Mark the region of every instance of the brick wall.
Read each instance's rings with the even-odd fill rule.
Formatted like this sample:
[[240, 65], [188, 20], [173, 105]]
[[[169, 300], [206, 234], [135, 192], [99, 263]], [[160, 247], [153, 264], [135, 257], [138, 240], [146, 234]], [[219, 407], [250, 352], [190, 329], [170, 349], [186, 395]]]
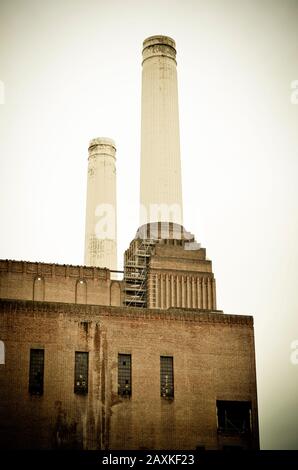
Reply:
[[33, 300], [53, 302], [82, 303], [101, 305], [108, 305], [121, 306], [121, 281], [115, 281], [110, 279], [110, 270], [92, 267], [25, 262], [21, 261], [0, 260], [0, 298], [27, 300]]
[[[258, 426], [253, 323], [252, 317], [228, 315], [216, 312], [175, 309], [171, 311], [24, 301], [1, 300], [0, 305], [0, 338], [5, 344], [5, 365], [0, 365], [0, 446], [36, 448], [61, 447], [127, 449], [192, 449], [199, 445], [214, 449], [231, 444], [258, 447]], [[252, 438], [222, 436], [217, 433], [216, 400], [243, 400], [252, 402]], [[42, 396], [30, 396], [28, 389], [29, 361], [30, 348], [45, 348], [44, 392]], [[89, 351], [89, 390], [87, 395], [75, 395], [74, 390], [74, 351]], [[118, 396], [118, 353], [132, 354], [132, 394], [129, 399]], [[174, 400], [168, 400], [160, 396], [160, 355], [174, 356]]]

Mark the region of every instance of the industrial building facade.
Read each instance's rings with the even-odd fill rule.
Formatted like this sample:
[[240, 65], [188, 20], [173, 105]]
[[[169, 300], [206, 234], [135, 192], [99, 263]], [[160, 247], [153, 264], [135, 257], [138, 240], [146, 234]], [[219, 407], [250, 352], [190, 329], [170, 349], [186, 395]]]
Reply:
[[[0, 365], [0, 384], [1, 446], [8, 448], [151, 449], [191, 449], [202, 446], [208, 449], [220, 449], [227, 446], [258, 448], [258, 424], [253, 323], [252, 317], [229, 315], [210, 309], [121, 307], [121, 283], [108, 280], [109, 271], [93, 268], [1, 261], [0, 266], [1, 301], [0, 306], [0, 330], [5, 349], [5, 364]], [[95, 284], [102, 296], [95, 306], [85, 302], [92, 299]], [[43, 282], [43, 299], [32, 299], [36, 293], [36, 282]], [[78, 285], [83, 286], [87, 295], [84, 302], [79, 298]], [[61, 285], [69, 297], [67, 302], [62, 302]], [[80, 269], [85, 276], [80, 284]]]
[[[170, 37], [154, 36], [145, 40], [143, 45], [140, 227], [125, 253], [122, 279], [114, 275], [117, 267], [116, 224], [115, 143], [109, 138], [92, 139], [89, 149], [87, 205], [86, 214], [85, 266], [79, 266], [0, 260], [0, 446], [5, 448], [46, 449], [219, 449], [228, 448], [259, 449], [256, 373], [253, 320], [251, 316], [225, 314], [217, 308], [215, 278], [205, 250], [183, 226], [178, 107], [175, 42]], [[112, 210], [109, 235], [100, 235], [97, 222], [107, 204]]]

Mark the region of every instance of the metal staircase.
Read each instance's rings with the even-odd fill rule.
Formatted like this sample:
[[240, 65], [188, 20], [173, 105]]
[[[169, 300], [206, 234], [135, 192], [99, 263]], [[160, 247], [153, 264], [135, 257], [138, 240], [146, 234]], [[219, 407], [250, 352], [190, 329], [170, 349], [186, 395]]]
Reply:
[[152, 248], [155, 244], [157, 240], [147, 239], [134, 239], [131, 244], [128, 250], [126, 250], [124, 260], [124, 305], [127, 306], [140, 307], [144, 308], [147, 307], [147, 272], [149, 260], [151, 254]]

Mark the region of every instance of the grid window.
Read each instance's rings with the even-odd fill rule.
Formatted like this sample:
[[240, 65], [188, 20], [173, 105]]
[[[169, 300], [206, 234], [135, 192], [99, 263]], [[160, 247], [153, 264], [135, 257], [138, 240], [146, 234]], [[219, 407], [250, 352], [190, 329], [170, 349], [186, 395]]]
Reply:
[[33, 395], [43, 395], [44, 370], [44, 349], [30, 349], [30, 360], [29, 383], [29, 393]]
[[161, 393], [161, 397], [168, 398], [174, 398], [174, 388], [173, 365], [173, 357], [167, 356], [161, 356], [160, 359], [160, 381]]
[[228, 434], [241, 434], [250, 432], [251, 426], [251, 402], [231, 401], [217, 401], [218, 432]]
[[131, 386], [131, 355], [125, 354], [118, 354], [118, 394], [122, 396], [131, 396], [131, 391], [132, 393]]
[[88, 392], [88, 352], [75, 352], [75, 370], [74, 389], [74, 393], [81, 394], [87, 394]]

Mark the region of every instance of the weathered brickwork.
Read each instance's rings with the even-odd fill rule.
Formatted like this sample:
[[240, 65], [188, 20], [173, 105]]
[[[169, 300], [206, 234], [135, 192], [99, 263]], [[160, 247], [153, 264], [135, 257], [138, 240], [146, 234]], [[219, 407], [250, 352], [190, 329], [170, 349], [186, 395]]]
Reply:
[[121, 298], [121, 282], [110, 279], [110, 270], [93, 267], [39, 263], [5, 260], [0, 260], [0, 298], [18, 299], [57, 302], [76, 303], [120, 306], [122, 301]]
[[[1, 300], [0, 305], [0, 338], [5, 344], [5, 365], [0, 365], [0, 442], [2, 447], [112, 449], [191, 449], [203, 444], [208, 450], [235, 444], [245, 447], [258, 447], [258, 427], [253, 321], [251, 316], [225, 315], [218, 311], [177, 309], [159, 310], [14, 300]], [[229, 400], [250, 401], [252, 405], [252, 434], [248, 436], [226, 436], [219, 434], [217, 429], [216, 400]], [[42, 396], [31, 396], [28, 389], [30, 348], [45, 349], [44, 376], [44, 392]], [[74, 369], [75, 351], [89, 351], [88, 395], [74, 394]], [[118, 396], [118, 353], [132, 355], [132, 397]], [[174, 400], [160, 397], [160, 356], [172, 356], [174, 367]]]

